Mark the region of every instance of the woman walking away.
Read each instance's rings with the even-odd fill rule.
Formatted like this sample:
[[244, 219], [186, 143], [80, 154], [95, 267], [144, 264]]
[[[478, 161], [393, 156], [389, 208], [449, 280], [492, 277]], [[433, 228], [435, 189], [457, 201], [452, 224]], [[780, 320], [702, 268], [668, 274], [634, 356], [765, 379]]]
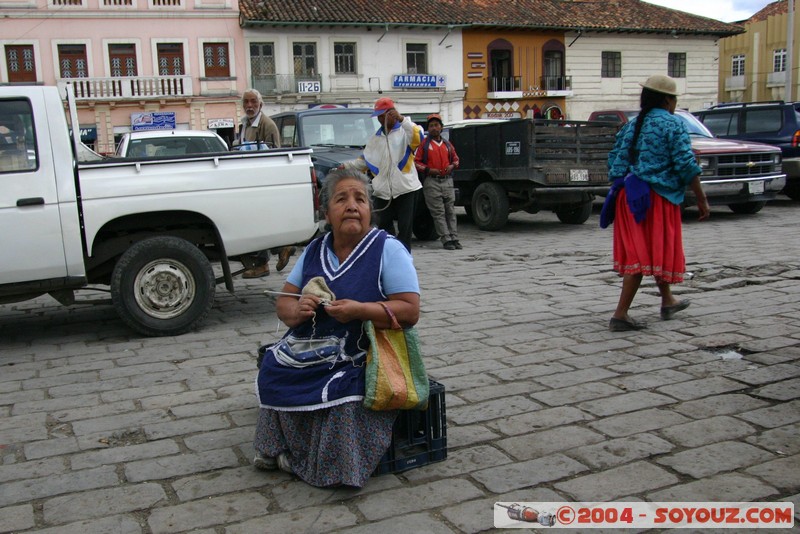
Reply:
[[647, 325], [631, 318], [628, 312], [641, 283], [643, 275], [653, 275], [661, 297], [661, 319], [668, 320], [689, 306], [689, 300], [677, 300], [672, 294], [670, 284], [682, 282], [685, 270], [680, 207], [684, 200], [685, 191], [688, 185], [696, 197], [700, 221], [709, 218], [709, 206], [699, 179], [701, 171], [693, 153], [689, 135], [681, 120], [674, 116], [677, 100], [677, 88], [674, 79], [663, 75], [653, 75], [643, 84], [640, 100], [641, 110], [637, 118], [625, 125], [617, 135], [616, 143], [608, 158], [609, 180], [614, 182], [608, 201], [615, 209], [613, 241], [614, 270], [622, 276], [622, 288], [618, 304], [609, 324], [610, 331], [640, 330]]

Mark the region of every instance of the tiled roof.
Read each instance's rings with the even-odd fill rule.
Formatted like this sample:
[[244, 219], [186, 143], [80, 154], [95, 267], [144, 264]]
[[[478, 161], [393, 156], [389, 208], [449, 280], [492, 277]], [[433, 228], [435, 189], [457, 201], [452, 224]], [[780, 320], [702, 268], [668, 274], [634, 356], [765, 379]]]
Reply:
[[788, 0], [778, 0], [767, 5], [743, 23], [752, 23], [766, 20], [770, 16], [788, 13]]
[[743, 31], [742, 27], [636, 0], [364, 0], [238, 0], [244, 26], [308, 25], [312, 26], [349, 25], [370, 25], [494, 27], [540, 29], [614, 31], [657, 33], [674, 32], [688, 34], [732, 35]]

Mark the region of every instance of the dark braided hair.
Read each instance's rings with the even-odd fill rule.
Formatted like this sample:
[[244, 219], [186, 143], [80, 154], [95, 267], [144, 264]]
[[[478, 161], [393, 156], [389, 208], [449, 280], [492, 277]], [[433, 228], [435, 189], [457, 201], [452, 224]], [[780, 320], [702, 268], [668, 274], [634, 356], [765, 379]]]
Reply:
[[640, 98], [640, 112], [636, 120], [634, 134], [629, 147], [629, 161], [632, 166], [638, 159], [638, 151], [636, 147], [644, 121], [645, 117], [652, 109], [659, 108], [667, 108], [669, 95], [651, 90], [643, 87]]

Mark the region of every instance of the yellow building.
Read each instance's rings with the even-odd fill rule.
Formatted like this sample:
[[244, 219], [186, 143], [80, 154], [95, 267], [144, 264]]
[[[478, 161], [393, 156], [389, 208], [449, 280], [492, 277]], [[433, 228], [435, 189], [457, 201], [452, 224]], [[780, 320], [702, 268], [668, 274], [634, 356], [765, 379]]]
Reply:
[[535, 116], [541, 115], [546, 118], [562, 118], [565, 113], [565, 98], [572, 95], [571, 78], [565, 75], [565, 49], [563, 32], [547, 31], [538, 32], [506, 30], [465, 29], [462, 33], [463, 52], [464, 56], [463, 67], [465, 84], [464, 119], [489, 118], [514, 118], [525, 117], [531, 110]]
[[[745, 33], [721, 39], [720, 44], [719, 101], [724, 102], [744, 102], [774, 100], [797, 101], [800, 87], [800, 40], [797, 35], [800, 30], [800, 16], [797, 8], [798, 0], [794, 0], [792, 50], [790, 55], [788, 49], [789, 25], [788, 0], [779, 0], [770, 4], [743, 23]], [[786, 81], [791, 58], [791, 95], [786, 95]]]

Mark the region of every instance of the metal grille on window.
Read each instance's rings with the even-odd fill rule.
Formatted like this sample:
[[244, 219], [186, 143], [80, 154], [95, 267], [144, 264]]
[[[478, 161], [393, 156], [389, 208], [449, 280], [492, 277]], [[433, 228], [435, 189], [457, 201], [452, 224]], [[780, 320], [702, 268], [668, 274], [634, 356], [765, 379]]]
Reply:
[[9, 71], [14, 72], [19, 72], [19, 66], [17, 54], [16, 50], [11, 49], [8, 53], [8, 67]]
[[23, 49], [23, 61], [25, 70], [30, 71], [34, 69], [33, 49]]

